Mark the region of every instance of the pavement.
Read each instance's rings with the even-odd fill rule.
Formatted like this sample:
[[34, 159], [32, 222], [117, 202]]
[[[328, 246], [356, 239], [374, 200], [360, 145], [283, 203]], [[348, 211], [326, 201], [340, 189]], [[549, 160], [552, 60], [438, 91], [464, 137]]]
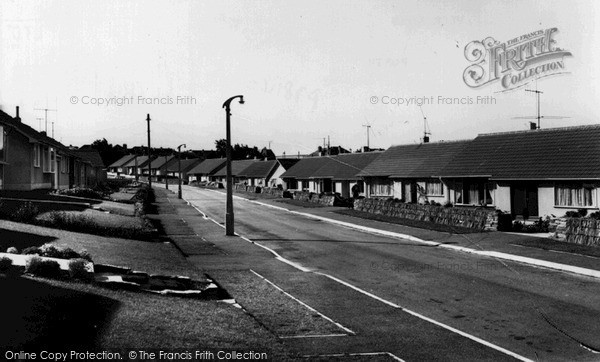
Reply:
[[[261, 198], [246, 194], [234, 194], [234, 197], [265, 206], [272, 207], [302, 215], [312, 216], [321, 220], [356, 229], [382, 235], [402, 238], [463, 252], [472, 253], [533, 265], [596, 278], [600, 278], [600, 258], [567, 252], [547, 250], [517, 244], [522, 241], [534, 238], [548, 238], [550, 234], [532, 234], [497, 232], [498, 231], [464, 234], [454, 234], [359, 218], [337, 213], [335, 211], [347, 209], [342, 207], [320, 207], [312, 208], [289, 204], [276, 199]], [[213, 192], [223, 192], [218, 189]]]

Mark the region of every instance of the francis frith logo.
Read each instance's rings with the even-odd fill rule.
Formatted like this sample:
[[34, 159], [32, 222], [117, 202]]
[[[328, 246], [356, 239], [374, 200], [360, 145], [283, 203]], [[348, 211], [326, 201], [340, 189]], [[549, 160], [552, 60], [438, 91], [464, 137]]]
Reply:
[[490, 37], [480, 41], [472, 41], [465, 47], [464, 56], [471, 64], [464, 70], [463, 77], [464, 81], [469, 87], [478, 88], [492, 83], [499, 82], [503, 91], [519, 88], [535, 79], [565, 73], [564, 57], [573, 55], [570, 52], [558, 47], [554, 38], [558, 31], [557, 27], [528, 33], [501, 43]]

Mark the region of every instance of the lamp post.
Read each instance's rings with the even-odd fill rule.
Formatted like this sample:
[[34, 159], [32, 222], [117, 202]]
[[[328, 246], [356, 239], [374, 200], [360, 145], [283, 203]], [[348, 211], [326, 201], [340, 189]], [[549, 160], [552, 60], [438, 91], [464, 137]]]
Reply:
[[234, 213], [233, 206], [232, 189], [231, 150], [230, 121], [230, 104], [234, 99], [239, 98], [239, 103], [244, 105], [243, 95], [238, 95], [230, 98], [224, 102], [222, 108], [225, 108], [226, 114], [226, 190], [227, 194], [226, 199], [226, 215], [225, 219], [226, 227], [226, 236], [234, 236]]
[[182, 145], [185, 149], [186, 145], [187, 144], [182, 144], [177, 147], [178, 149], [178, 167], [179, 181], [178, 198], [181, 199], [182, 199], [182, 184], [181, 165], [181, 149]]

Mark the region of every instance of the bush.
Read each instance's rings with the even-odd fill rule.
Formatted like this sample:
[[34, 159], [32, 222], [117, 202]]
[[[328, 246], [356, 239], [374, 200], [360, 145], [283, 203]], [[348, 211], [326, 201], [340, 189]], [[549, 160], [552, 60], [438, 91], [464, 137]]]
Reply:
[[59, 278], [61, 274], [60, 266], [57, 261], [51, 260], [45, 260], [38, 256], [32, 256], [26, 261], [26, 265], [25, 272], [38, 276], [42, 277], [53, 278]]
[[32, 247], [28, 247], [22, 250], [21, 254], [26, 255], [40, 255], [41, 253], [40, 249], [39, 248], [35, 246], [30, 246]]
[[68, 265], [69, 269], [69, 274], [71, 278], [75, 279], [86, 280], [90, 279], [91, 275], [87, 271], [85, 266], [86, 266], [87, 261], [81, 258], [75, 259], [70, 260]]
[[39, 210], [33, 203], [28, 201], [21, 205], [9, 216], [10, 220], [18, 222], [26, 223], [30, 223], [35, 220], [36, 216], [39, 214]]
[[535, 224], [525, 226], [523, 230], [524, 232], [531, 233], [538, 233], [549, 232], [549, 220], [544, 220], [541, 218], [534, 223]]
[[590, 214], [589, 217], [593, 219], [600, 220], [600, 211], [596, 211], [596, 212]]
[[452, 202], [448, 201], [443, 205], [443, 206], [447, 208], [453, 207], [453, 206]]
[[578, 213], [580, 216], [581, 217], [585, 217], [587, 214], [588, 210], [584, 208], [580, 208], [582, 209], [578, 209]]
[[12, 259], [11, 259], [7, 257], [3, 257], [1, 258], [0, 259], [0, 271], [1, 273], [5, 273], [10, 270], [10, 269], [12, 265]]
[[13, 254], [19, 254], [18, 249], [14, 247], [9, 247], [6, 252], [6, 253]]
[[505, 213], [500, 211], [499, 213], [498, 211], [498, 225], [497, 230], [500, 231], [512, 231], [512, 215], [508, 213]]
[[103, 199], [104, 195], [101, 191], [97, 191], [93, 189], [89, 188], [73, 188], [71, 189], [56, 190], [56, 194], [70, 196], [94, 199]]
[[516, 232], [520, 232], [523, 231], [524, 226], [522, 222], [518, 221], [514, 221], [513, 225], [512, 226], [512, 230]]

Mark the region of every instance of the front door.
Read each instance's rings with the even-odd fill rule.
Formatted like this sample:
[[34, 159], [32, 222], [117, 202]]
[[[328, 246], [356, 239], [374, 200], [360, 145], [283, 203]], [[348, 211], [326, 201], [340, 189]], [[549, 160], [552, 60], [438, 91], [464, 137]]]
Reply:
[[539, 216], [538, 203], [538, 188], [535, 183], [527, 182], [522, 182], [511, 186], [511, 213], [515, 216], [520, 215], [526, 218], [533, 216]]

